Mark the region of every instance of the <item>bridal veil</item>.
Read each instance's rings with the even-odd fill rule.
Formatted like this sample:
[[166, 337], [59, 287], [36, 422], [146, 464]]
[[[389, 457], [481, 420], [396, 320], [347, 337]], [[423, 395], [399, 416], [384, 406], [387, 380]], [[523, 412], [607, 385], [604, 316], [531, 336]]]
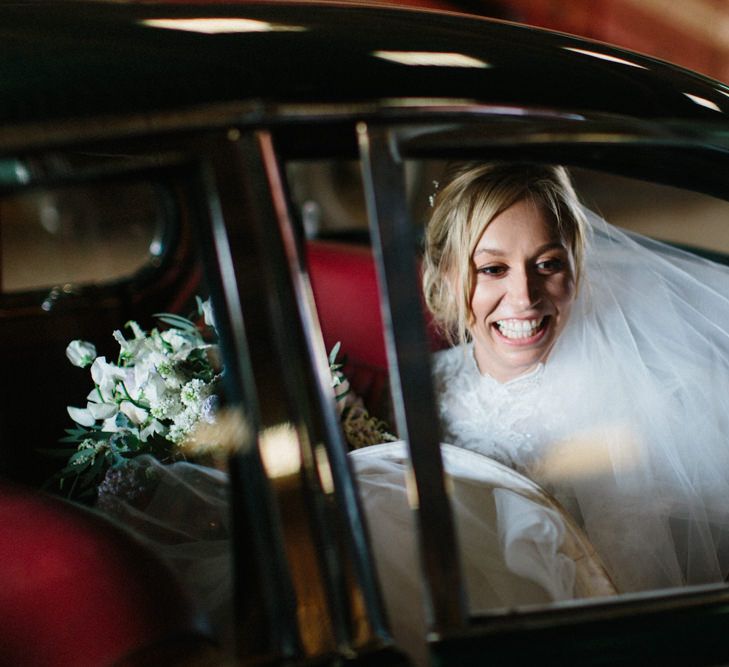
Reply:
[[559, 491], [605, 561], [621, 592], [723, 581], [729, 569], [729, 269], [670, 246], [619, 230], [587, 210], [590, 226], [582, 282], [571, 319], [545, 365], [545, 391], [551, 392], [562, 423], [561, 441], [545, 455], [534, 478]]

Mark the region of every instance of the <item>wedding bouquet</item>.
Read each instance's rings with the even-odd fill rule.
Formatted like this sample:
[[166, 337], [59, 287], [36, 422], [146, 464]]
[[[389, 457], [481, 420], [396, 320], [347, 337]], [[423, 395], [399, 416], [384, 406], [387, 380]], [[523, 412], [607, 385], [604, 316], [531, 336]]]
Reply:
[[[182, 459], [189, 453], [214, 452], [217, 446], [214, 442], [198, 442], [200, 437], [224, 437], [224, 427], [216, 422], [219, 384], [222, 374], [218, 359], [217, 336], [210, 304], [198, 299], [198, 323], [178, 315], [160, 314], [154, 316], [169, 328], [146, 332], [134, 320], [126, 324], [132, 335], [128, 338], [119, 330], [112, 333], [120, 348], [117, 362], [110, 362], [103, 356], [98, 356], [94, 344], [76, 339], [67, 346], [66, 354], [71, 363], [82, 368], [89, 367], [94, 386], [87, 398], [86, 407], [67, 407], [69, 415], [75, 424], [61, 441], [74, 447], [55, 452], [69, 457], [66, 465], [57, 475], [61, 487], [71, 497], [93, 500], [98, 490], [100, 500], [105, 493], [117, 494], [122, 486], [124, 495], [144, 492], [145, 484], [127, 464], [139, 455], [148, 454], [164, 463]], [[388, 431], [384, 422], [370, 415], [359, 398], [352, 393], [337, 357], [340, 346], [338, 342], [329, 355], [331, 380], [338, 406], [344, 435], [350, 447], [356, 448], [397, 439]]]
[[171, 314], [157, 314], [157, 319], [168, 327], [161, 331], [156, 328], [147, 333], [134, 320], [126, 324], [132, 335], [128, 338], [119, 330], [112, 333], [120, 348], [117, 362], [110, 362], [103, 356], [98, 356], [92, 343], [75, 340], [68, 345], [66, 353], [71, 363], [82, 368], [89, 366], [94, 385], [87, 397], [86, 407], [68, 407], [68, 412], [75, 425], [61, 441], [75, 446], [63, 452], [70, 455], [67, 464], [59, 473], [61, 488], [71, 480], [67, 493], [78, 498], [92, 497], [109, 469], [119, 468], [140, 454], [149, 454], [166, 463], [183, 457], [183, 447], [201, 422], [213, 423], [215, 416], [221, 370], [218, 365], [217, 338], [209, 302], [198, 300], [198, 314], [202, 321], [200, 325], [187, 318]]

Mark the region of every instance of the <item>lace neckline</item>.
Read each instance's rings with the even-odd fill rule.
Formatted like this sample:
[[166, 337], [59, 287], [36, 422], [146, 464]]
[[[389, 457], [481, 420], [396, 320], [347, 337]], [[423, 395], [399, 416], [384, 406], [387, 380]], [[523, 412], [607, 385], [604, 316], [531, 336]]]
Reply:
[[473, 343], [469, 343], [469, 349], [467, 355], [467, 363], [471, 372], [477, 376], [481, 385], [497, 388], [507, 391], [515, 389], [523, 389], [525, 385], [531, 386], [539, 384], [544, 372], [544, 362], [539, 362], [536, 367], [516, 377], [504, 382], [500, 382], [490, 374], [481, 371], [478, 366], [475, 356], [475, 351]]

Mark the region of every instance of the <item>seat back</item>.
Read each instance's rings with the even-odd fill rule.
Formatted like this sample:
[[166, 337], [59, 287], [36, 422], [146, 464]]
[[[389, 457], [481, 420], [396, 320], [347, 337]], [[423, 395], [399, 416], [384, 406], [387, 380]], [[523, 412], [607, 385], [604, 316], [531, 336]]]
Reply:
[[[383, 330], [382, 313], [374, 257], [368, 246], [345, 242], [316, 240], [307, 242], [306, 254], [309, 273], [325, 344], [328, 351], [340, 341], [342, 354], [346, 356], [345, 373], [355, 393], [361, 396], [372, 413], [379, 417], [386, 417], [388, 366]], [[431, 350], [443, 349], [446, 345], [435, 329], [426, 308], [424, 310]]]
[[192, 654], [201, 646], [211, 646], [204, 636], [204, 627], [169, 571], [159, 560], [122, 530], [98, 514], [76, 505], [0, 480], [0, 560], [3, 564], [3, 584], [0, 588], [0, 664], [42, 667], [79, 667], [117, 664], [131, 666], [147, 664], [151, 655], [173, 655], [179, 647]]

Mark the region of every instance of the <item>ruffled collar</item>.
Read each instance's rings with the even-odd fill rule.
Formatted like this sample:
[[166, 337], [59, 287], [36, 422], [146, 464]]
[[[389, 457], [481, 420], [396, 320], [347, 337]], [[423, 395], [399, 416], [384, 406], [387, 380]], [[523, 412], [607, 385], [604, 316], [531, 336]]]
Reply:
[[539, 385], [544, 374], [545, 365], [542, 361], [534, 368], [520, 375], [505, 382], [500, 382], [491, 375], [480, 370], [476, 361], [473, 343], [469, 343], [466, 358], [466, 363], [470, 373], [478, 378], [480, 385], [486, 387], [492, 387], [495, 389], [510, 392], [519, 390], [522, 391], [527, 387], [535, 386]]

